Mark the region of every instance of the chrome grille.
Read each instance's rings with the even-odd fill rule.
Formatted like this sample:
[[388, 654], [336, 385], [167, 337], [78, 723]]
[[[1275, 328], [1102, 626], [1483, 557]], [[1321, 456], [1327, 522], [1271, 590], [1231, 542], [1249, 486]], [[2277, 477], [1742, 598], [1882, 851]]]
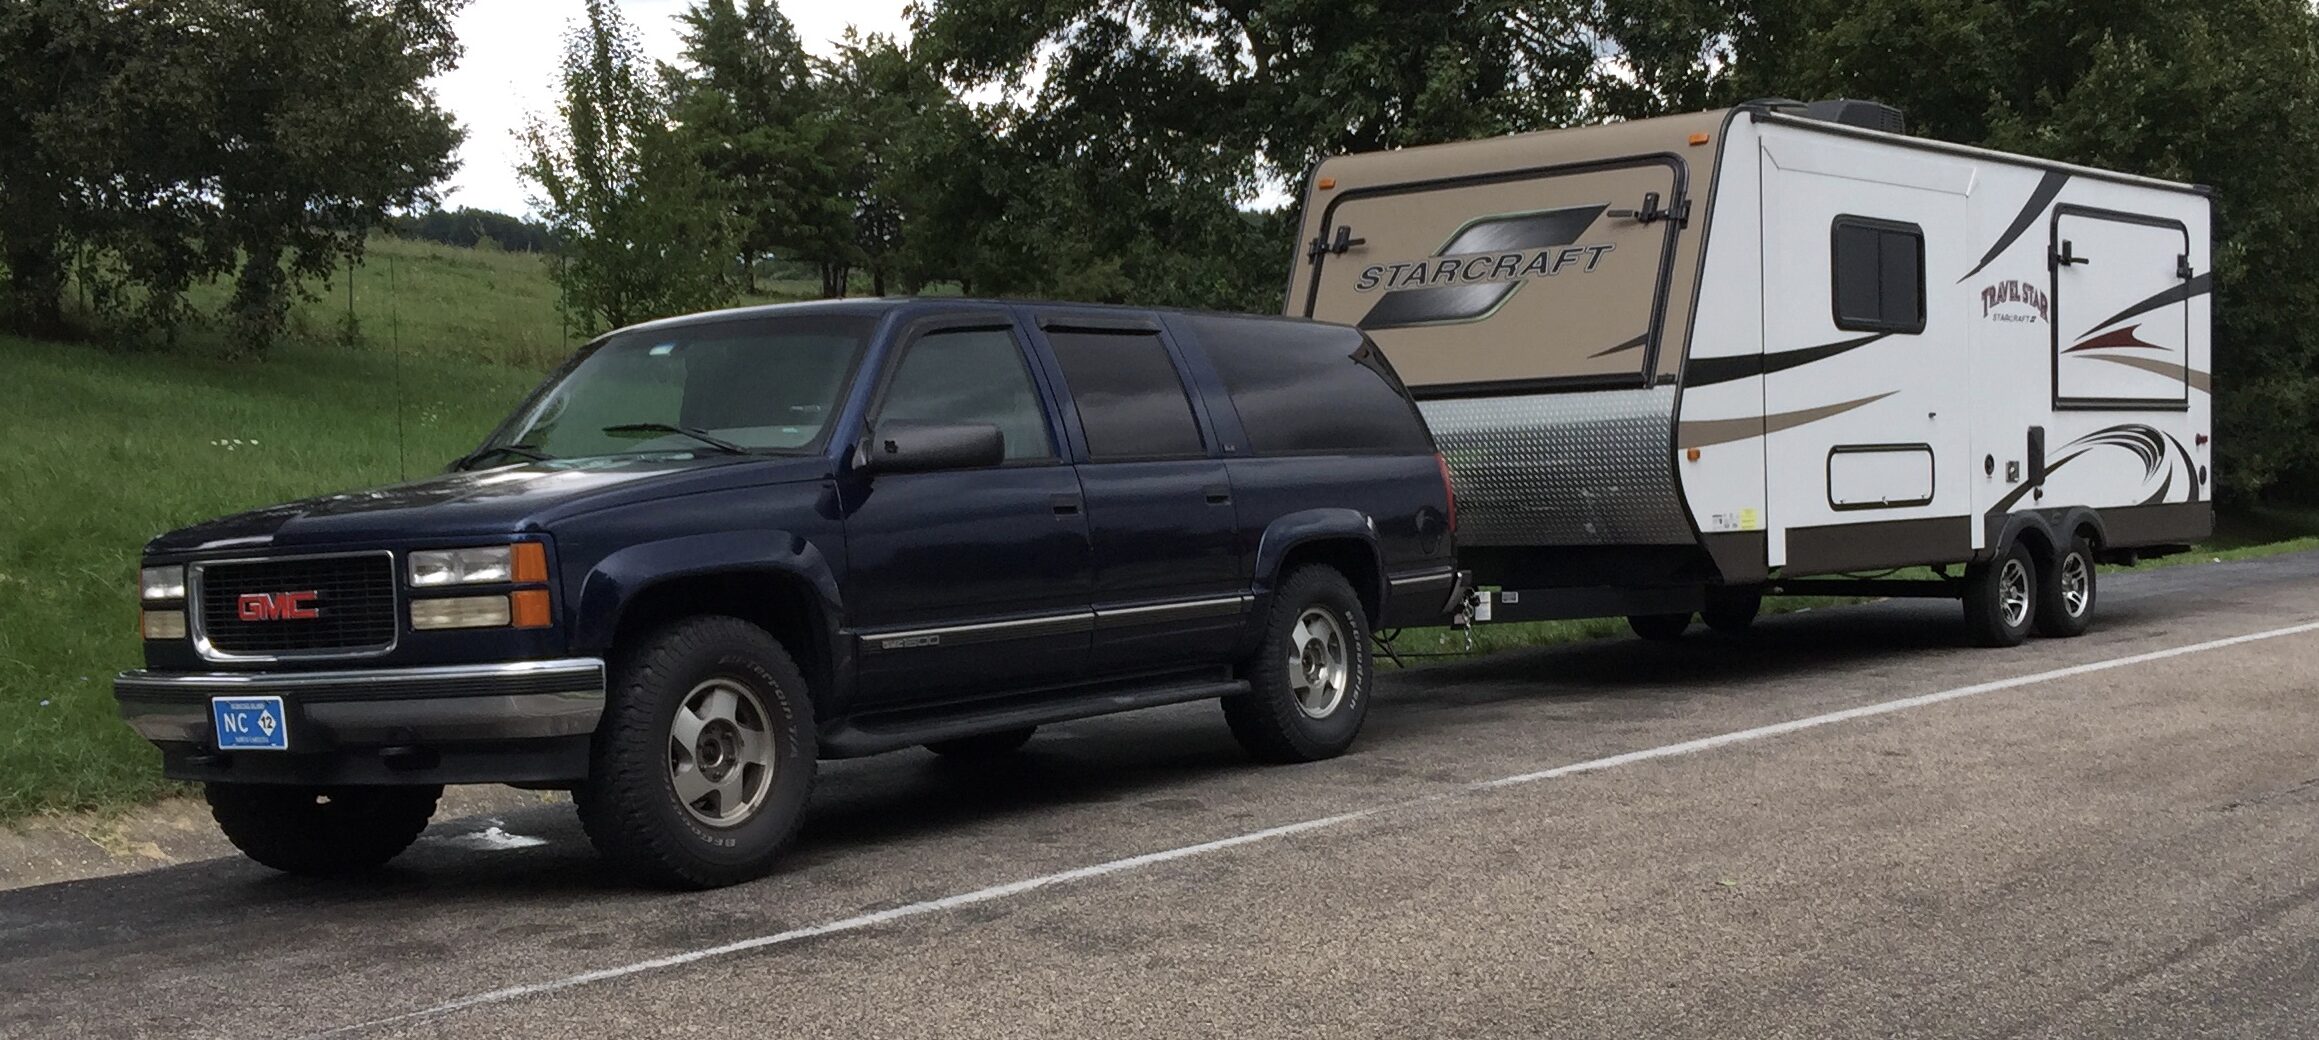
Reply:
[[[205, 653], [215, 656], [353, 656], [383, 651], [394, 646], [399, 626], [395, 566], [390, 553], [372, 553], [206, 563], [193, 565], [198, 638]], [[309, 619], [242, 620], [239, 604], [243, 595], [273, 595], [297, 592], [314, 593], [309, 604], [317, 616]]]

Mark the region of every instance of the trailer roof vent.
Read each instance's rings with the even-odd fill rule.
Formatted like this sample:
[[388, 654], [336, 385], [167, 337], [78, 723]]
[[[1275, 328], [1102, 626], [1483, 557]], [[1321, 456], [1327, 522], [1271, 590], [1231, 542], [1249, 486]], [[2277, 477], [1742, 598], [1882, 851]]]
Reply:
[[1905, 116], [1899, 109], [1872, 101], [1848, 99], [1834, 99], [1812, 102], [1804, 105], [1802, 114], [1808, 118], [1866, 129], [1896, 134], [1905, 134]]

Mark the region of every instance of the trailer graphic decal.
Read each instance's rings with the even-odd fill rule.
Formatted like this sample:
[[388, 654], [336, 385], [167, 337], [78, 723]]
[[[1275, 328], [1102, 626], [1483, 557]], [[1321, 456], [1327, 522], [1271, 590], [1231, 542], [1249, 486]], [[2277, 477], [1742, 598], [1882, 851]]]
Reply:
[[1975, 267], [1957, 280], [1960, 285], [1982, 272], [2033, 226], [2037, 219], [2060, 194], [2071, 175], [2060, 171], [2049, 171], [2044, 176], [2011, 224]]
[[1787, 370], [1843, 354], [1887, 338], [1891, 333], [1877, 333], [1871, 335], [1817, 346], [1773, 353], [1692, 359], [1685, 372], [1684, 385], [1691, 387], [1707, 386]]
[[2087, 334], [2092, 332], [2173, 304], [2184, 303], [2193, 298], [2211, 292], [2213, 287], [2212, 273], [2208, 272], [2189, 279], [2180, 284], [2152, 296], [2088, 328]]
[[1579, 239], [1608, 208], [1607, 204], [1484, 217], [1463, 226], [1429, 258], [1371, 265], [1361, 270], [1355, 288], [1358, 293], [1385, 292], [1358, 323], [1359, 328], [1372, 330], [1479, 321], [1498, 311], [1528, 280], [1593, 272], [1615, 247], [1609, 243], [1577, 244]]
[[[2059, 454], [2046, 468], [2047, 477], [2096, 448], [2113, 447], [2131, 452], [2143, 463], [2145, 484], [2163, 473], [2164, 477], [2155, 491], [2139, 503], [2143, 506], [2161, 504], [2171, 494], [2177, 473], [2172, 461], [2179, 459], [2186, 489], [2185, 503], [2199, 502], [2199, 474], [2188, 448], [2176, 437], [2148, 425], [2135, 423], [2106, 427], [2079, 438], [2062, 447]], [[1987, 516], [2001, 515], [2042, 484], [2024, 482], [1991, 507]]]

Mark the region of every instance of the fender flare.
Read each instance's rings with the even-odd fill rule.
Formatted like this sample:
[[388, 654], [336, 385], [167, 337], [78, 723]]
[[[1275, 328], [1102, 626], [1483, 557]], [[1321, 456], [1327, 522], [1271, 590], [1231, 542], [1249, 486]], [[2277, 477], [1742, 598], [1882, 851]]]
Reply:
[[1380, 543], [1372, 518], [1354, 509], [1334, 507], [1303, 510], [1286, 514], [1269, 523], [1259, 539], [1251, 583], [1261, 609], [1277, 586], [1280, 567], [1290, 553], [1299, 546], [1325, 540], [1355, 540], [1369, 552], [1376, 578], [1374, 587], [1365, 591], [1372, 602], [1383, 604], [1388, 603], [1386, 573]]
[[[769, 580], [801, 582], [812, 590], [823, 619], [822, 649], [835, 655], [843, 648], [837, 628], [843, 615], [838, 583], [825, 555], [812, 542], [782, 530], [754, 530], [695, 534], [630, 545], [602, 558], [585, 577], [577, 595], [572, 645], [576, 651], [610, 652], [622, 614], [642, 595], [668, 582], [714, 575], [757, 575]], [[833, 655], [831, 662], [834, 671], [844, 662]]]

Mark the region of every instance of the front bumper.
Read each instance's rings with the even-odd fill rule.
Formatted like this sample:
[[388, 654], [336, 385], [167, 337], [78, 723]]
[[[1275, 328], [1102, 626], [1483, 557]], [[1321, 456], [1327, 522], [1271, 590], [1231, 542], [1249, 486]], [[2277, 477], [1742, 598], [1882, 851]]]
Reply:
[[[586, 776], [588, 742], [601, 717], [605, 698], [605, 665], [595, 658], [491, 664], [317, 672], [125, 672], [114, 683], [123, 719], [163, 751], [165, 774], [181, 780], [333, 784], [487, 783], [567, 784]], [[291, 734], [289, 751], [218, 751], [209, 702], [217, 696], [280, 696]]]

